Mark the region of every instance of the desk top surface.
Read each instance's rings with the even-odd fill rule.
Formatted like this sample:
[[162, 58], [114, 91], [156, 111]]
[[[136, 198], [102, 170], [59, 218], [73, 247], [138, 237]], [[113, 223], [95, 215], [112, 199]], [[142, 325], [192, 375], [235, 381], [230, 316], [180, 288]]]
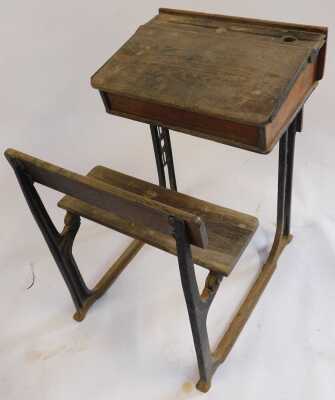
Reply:
[[270, 150], [322, 76], [327, 29], [323, 28], [271, 22], [182, 11], [161, 9], [159, 14], [147, 23], [139, 27], [135, 34], [102, 66], [92, 78], [92, 86], [105, 94], [105, 105], [109, 112], [150, 123], [156, 123], [177, 130], [251, 150], [265, 152]]

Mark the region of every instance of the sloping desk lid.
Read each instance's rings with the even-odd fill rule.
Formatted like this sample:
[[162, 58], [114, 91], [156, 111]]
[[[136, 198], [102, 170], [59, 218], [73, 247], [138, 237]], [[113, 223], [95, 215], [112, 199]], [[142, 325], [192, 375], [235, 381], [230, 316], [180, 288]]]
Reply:
[[102, 66], [92, 78], [92, 86], [101, 91], [108, 112], [141, 121], [163, 125], [176, 130], [259, 152], [269, 152], [322, 76], [323, 70], [327, 29], [323, 28], [173, 10], [161, 9], [158, 15], [146, 24], [139, 27], [135, 34]]

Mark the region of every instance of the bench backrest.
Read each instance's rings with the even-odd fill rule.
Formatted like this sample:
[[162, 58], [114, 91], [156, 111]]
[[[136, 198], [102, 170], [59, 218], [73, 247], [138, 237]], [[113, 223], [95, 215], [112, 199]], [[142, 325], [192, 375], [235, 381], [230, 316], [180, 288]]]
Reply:
[[28, 155], [13, 149], [8, 149], [4, 154], [14, 169], [19, 170], [30, 177], [32, 181], [41, 184], [85, 202], [91, 205], [113, 213], [120, 217], [142, 225], [165, 234], [172, 234], [172, 228], [168, 217], [173, 216], [184, 221], [191, 244], [204, 248], [208, 245], [207, 231], [204, 223], [200, 217], [188, 212], [119, 188], [88, 176], [83, 176]]

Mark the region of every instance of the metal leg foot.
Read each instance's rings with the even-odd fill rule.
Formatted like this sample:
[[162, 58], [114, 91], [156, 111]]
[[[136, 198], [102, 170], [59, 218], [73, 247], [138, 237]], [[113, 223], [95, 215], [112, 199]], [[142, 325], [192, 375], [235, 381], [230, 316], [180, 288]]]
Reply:
[[196, 388], [200, 391], [204, 393], [207, 393], [209, 390], [211, 386], [211, 385], [210, 381], [209, 383], [204, 381], [200, 379], [197, 383], [196, 386]]

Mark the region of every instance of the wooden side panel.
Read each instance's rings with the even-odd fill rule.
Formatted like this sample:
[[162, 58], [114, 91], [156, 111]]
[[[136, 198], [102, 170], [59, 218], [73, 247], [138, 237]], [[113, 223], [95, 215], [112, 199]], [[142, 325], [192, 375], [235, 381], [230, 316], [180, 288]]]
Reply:
[[318, 68], [318, 63], [309, 63], [299, 77], [295, 83], [287, 98], [271, 123], [266, 126], [266, 139], [265, 148], [267, 152], [271, 151], [275, 144], [276, 144], [280, 137], [308, 97], [317, 84], [316, 75]]
[[91, 205], [116, 214], [120, 217], [146, 226], [151, 229], [159, 231], [165, 234], [171, 235], [171, 227], [169, 221], [169, 216], [172, 215], [184, 220], [187, 226], [191, 242], [200, 247], [206, 247], [208, 242], [206, 228], [201, 218], [197, 216], [156, 201], [134, 194], [93, 178], [80, 175], [30, 156], [12, 149], [8, 149], [5, 153], [6, 157], [11, 163], [19, 166], [36, 182], [83, 201]]
[[256, 126], [242, 124], [185, 110], [170, 106], [162, 105], [111, 93], [103, 92], [104, 103], [107, 110], [112, 114], [147, 123], [158, 124], [174, 130], [205, 138], [211, 140], [239, 147], [244, 147], [253, 151], [259, 151], [260, 136], [264, 129]]

